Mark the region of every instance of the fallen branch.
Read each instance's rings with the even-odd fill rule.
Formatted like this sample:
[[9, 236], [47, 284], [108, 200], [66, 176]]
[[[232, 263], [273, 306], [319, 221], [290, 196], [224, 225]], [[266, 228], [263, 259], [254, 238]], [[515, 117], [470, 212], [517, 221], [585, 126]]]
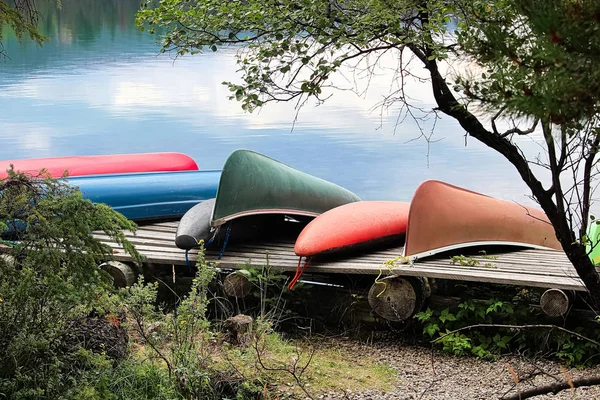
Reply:
[[581, 339], [600, 346], [600, 342], [589, 338], [578, 333], [556, 325], [547, 324], [543, 325], [517, 325], [495, 324], [477, 324], [460, 328], [449, 332], [429, 342], [433, 344], [452, 334], [465, 330], [469, 330], [471, 329], [485, 327], [502, 328], [519, 330], [524, 329], [537, 329], [541, 328], [548, 329], [556, 329], [568, 333]]
[[594, 376], [596, 377], [583, 378], [574, 380], [567, 382], [555, 383], [538, 387], [521, 392], [509, 397], [505, 397], [504, 400], [521, 400], [544, 394], [552, 393], [556, 394], [561, 391], [568, 389], [580, 387], [591, 386], [600, 384], [600, 376]]

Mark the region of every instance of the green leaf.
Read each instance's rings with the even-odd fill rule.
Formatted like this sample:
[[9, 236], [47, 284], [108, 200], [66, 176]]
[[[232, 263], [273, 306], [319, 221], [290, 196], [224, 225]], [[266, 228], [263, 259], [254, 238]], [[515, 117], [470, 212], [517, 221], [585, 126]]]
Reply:
[[444, 309], [441, 313], [439, 318], [441, 321], [445, 323], [447, 321], [456, 321], [456, 319], [455, 315], [449, 312], [449, 309]]
[[430, 323], [425, 326], [423, 332], [431, 337], [433, 337], [436, 333], [440, 331], [438, 324]]
[[241, 101], [243, 99], [244, 93], [241, 89], [238, 89], [235, 93], [235, 97], [237, 101]]
[[426, 309], [428, 310], [417, 313], [414, 317], [418, 319], [419, 321], [424, 322], [430, 320], [433, 314], [433, 311], [429, 308]]

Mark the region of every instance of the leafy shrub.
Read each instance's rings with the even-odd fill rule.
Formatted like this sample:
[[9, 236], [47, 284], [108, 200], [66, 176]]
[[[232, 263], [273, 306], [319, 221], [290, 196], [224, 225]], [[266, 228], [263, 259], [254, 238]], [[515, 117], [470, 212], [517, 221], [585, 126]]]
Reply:
[[4, 238], [0, 244], [11, 257], [0, 257], [0, 392], [9, 398], [60, 398], [77, 385], [84, 372], [107, 358], [86, 350], [81, 341], [69, 333], [77, 321], [84, 320], [93, 312], [100, 318], [116, 313], [110, 277], [97, 267], [101, 262], [112, 258], [112, 249], [92, 236], [92, 232], [98, 230], [104, 231], [128, 251], [137, 256], [134, 249], [126, 240], [121, 229], [134, 230], [135, 226], [121, 215], [104, 205], [95, 204], [82, 198], [81, 193], [61, 180], [52, 179], [46, 176], [30, 177], [10, 171], [6, 180], [0, 180], [0, 232]]
[[[568, 332], [550, 328], [543, 322], [539, 322], [530, 308], [532, 294], [524, 288], [514, 298], [506, 300], [492, 299], [484, 301], [463, 300], [453, 312], [448, 308], [438, 311], [429, 308], [415, 315], [416, 319], [421, 322], [424, 335], [445, 352], [456, 355], [474, 355], [481, 358], [493, 359], [499, 354], [517, 351], [521, 353], [539, 353], [556, 358], [568, 365], [582, 366], [600, 362], [593, 357], [600, 352], [600, 346]], [[572, 331], [599, 342], [600, 334], [597, 330], [578, 327]], [[544, 326], [532, 328], [537, 323]], [[528, 328], [518, 328], [526, 324]]]
[[215, 362], [212, 357], [211, 342], [214, 336], [206, 315], [209, 302], [208, 288], [215, 274], [215, 265], [206, 261], [202, 245], [198, 253], [197, 272], [190, 291], [168, 315], [155, 307], [158, 288], [157, 283], [145, 283], [142, 279], [123, 293], [123, 301], [131, 317], [136, 332], [150, 350], [150, 356], [161, 360], [167, 371], [170, 379], [178, 394], [184, 398], [219, 399], [230, 396], [241, 398], [249, 398], [244, 393], [257, 393], [251, 381], [246, 381], [233, 371], [228, 371], [226, 367]]

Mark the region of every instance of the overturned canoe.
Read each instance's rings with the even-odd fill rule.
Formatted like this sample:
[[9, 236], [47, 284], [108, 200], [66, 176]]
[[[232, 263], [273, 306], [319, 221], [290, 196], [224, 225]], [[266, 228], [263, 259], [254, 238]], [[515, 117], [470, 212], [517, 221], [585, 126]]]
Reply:
[[338, 206], [360, 200], [355, 194], [339, 186], [295, 169], [263, 155], [249, 150], [236, 150], [228, 158], [223, 169], [219, 184], [211, 221], [213, 227], [219, 226], [230, 220], [250, 215], [265, 214], [282, 214], [306, 216], [315, 216]]
[[194, 160], [185, 154], [170, 152], [157, 153], [123, 154], [113, 155], [81, 156], [11, 160], [0, 160], [0, 179], [6, 178], [8, 169], [12, 163], [15, 170], [34, 175], [38, 174], [44, 168], [52, 177], [59, 178], [67, 171], [69, 176], [80, 176], [102, 174], [116, 174], [142, 172], [162, 172], [192, 170], [199, 170]]
[[229, 222], [227, 230], [221, 227], [213, 228], [210, 224], [210, 218], [216, 199], [210, 199], [194, 206], [184, 214], [179, 222], [176, 233], [175, 242], [176, 246], [186, 250], [198, 247], [200, 240], [204, 241], [205, 247], [221, 247], [226, 243], [246, 243], [258, 238], [264, 240], [271, 237], [277, 240], [295, 239], [311, 218], [307, 217], [301, 217], [291, 218], [281, 214], [260, 214], [241, 217]]
[[69, 184], [79, 187], [84, 197], [94, 202], [107, 204], [130, 219], [137, 221], [152, 220], [166, 220], [180, 218], [191, 208], [198, 203], [215, 197], [221, 171], [210, 171], [188, 171], [124, 174], [93, 175], [68, 179]]
[[212, 198], [195, 205], [184, 214], [178, 224], [175, 240], [176, 247], [183, 249], [191, 249], [198, 246], [200, 240], [209, 241], [213, 235], [213, 229], [210, 224], [211, 217], [214, 205], [216, 199]]
[[319, 254], [346, 251], [351, 251], [380, 246], [389, 243], [402, 244], [407, 225], [410, 203], [389, 201], [361, 201], [339, 206], [320, 215], [308, 224], [300, 234], [295, 244], [294, 250], [297, 255], [303, 257], [309, 257]]
[[404, 255], [413, 258], [418, 258], [458, 248], [483, 245], [508, 245], [537, 248], [561, 249], [553, 228], [543, 211], [535, 208], [493, 198], [439, 181], [430, 180], [422, 183], [417, 189], [412, 199], [409, 214]]

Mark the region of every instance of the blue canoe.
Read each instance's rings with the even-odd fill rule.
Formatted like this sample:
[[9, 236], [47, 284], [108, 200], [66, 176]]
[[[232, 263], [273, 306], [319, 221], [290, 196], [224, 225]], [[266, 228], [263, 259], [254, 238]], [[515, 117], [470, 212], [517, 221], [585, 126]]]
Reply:
[[201, 202], [215, 197], [221, 173], [221, 170], [207, 170], [205, 171], [191, 171], [94, 175], [70, 178], [68, 180], [69, 184], [79, 187], [84, 197], [96, 203], [105, 203], [128, 218], [135, 221], [160, 220], [170, 220], [179, 218], [195, 205]]

